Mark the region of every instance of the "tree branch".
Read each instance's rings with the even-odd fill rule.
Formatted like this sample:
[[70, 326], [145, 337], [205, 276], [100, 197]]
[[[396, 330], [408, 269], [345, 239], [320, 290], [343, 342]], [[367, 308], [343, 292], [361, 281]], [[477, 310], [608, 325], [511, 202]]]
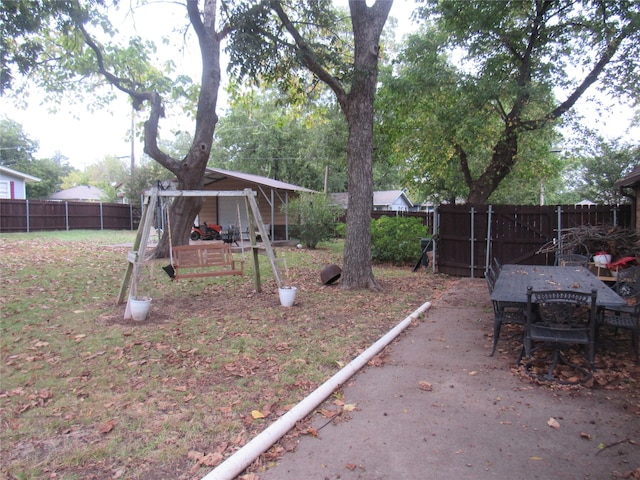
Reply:
[[610, 61], [617, 52], [622, 42], [628, 34], [626, 30], [622, 30], [620, 34], [612, 39], [599, 60], [583, 81], [565, 101], [545, 117], [545, 120], [554, 120], [558, 118], [568, 111], [576, 102], [580, 97], [592, 84], [596, 82], [599, 76]]
[[131, 97], [134, 110], [140, 110], [142, 105], [146, 100], [151, 105], [151, 109], [148, 120], [144, 123], [144, 152], [151, 156], [154, 160], [175, 174], [179, 166], [179, 162], [160, 150], [157, 143], [159, 119], [164, 117], [164, 109], [160, 95], [156, 92], [145, 91], [141, 92], [134, 89], [141, 86], [130, 80], [118, 77], [106, 69], [102, 52], [100, 48], [87, 31], [81, 22], [77, 22], [76, 25], [81, 32], [87, 44], [95, 54], [98, 65], [99, 73], [105, 77], [110, 84]]
[[465, 179], [465, 183], [470, 186], [473, 182], [473, 180], [469, 166], [468, 162], [468, 158], [466, 152], [459, 144], [455, 143], [454, 146], [455, 152], [459, 159], [460, 167], [461, 165], [461, 170]]
[[276, 0], [271, 3], [272, 8], [276, 13], [288, 32], [293, 38], [298, 51], [305, 66], [321, 80], [328, 85], [336, 95], [338, 100], [341, 105], [346, 105], [347, 95], [340, 81], [329, 73], [320, 63], [312, 50], [293, 24], [287, 14], [285, 13], [280, 0]]

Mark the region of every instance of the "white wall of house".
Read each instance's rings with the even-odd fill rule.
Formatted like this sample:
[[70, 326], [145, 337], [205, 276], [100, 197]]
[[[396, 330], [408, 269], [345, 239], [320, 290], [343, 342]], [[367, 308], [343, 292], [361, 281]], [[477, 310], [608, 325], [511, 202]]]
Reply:
[[0, 199], [26, 199], [26, 183], [41, 182], [39, 178], [13, 170], [7, 167], [0, 166]]
[[24, 179], [10, 174], [0, 170], [0, 198], [5, 199], [26, 199], [26, 188]]

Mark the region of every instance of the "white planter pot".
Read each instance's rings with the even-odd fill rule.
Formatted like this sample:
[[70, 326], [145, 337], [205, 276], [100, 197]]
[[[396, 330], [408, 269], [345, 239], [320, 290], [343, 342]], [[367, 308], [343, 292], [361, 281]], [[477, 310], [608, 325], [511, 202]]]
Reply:
[[279, 293], [280, 301], [282, 306], [289, 307], [293, 306], [295, 299], [297, 288], [295, 287], [286, 286], [279, 288]]
[[139, 299], [129, 298], [129, 307], [131, 315], [134, 321], [142, 321], [146, 319], [150, 309], [152, 299], [147, 297]]
[[609, 263], [610, 265], [612, 258], [612, 256], [608, 254], [604, 253], [600, 253], [595, 255], [594, 255], [593, 259], [596, 266], [606, 268]]

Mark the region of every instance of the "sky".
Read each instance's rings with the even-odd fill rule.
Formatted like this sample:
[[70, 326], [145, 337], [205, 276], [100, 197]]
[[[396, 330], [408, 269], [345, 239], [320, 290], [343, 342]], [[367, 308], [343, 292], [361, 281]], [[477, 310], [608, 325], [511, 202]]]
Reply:
[[[43, 92], [32, 92], [29, 107], [23, 110], [16, 107], [11, 101], [0, 97], [0, 116], [5, 116], [21, 124], [25, 133], [32, 139], [40, 142], [36, 158], [51, 158], [58, 152], [67, 157], [71, 165], [81, 170], [102, 160], [107, 156], [115, 156], [130, 159], [131, 144], [127, 139], [131, 124], [131, 106], [125, 94], [118, 94], [116, 99], [107, 109], [92, 112], [85, 108], [67, 104], [59, 105], [57, 113], [50, 113]], [[620, 104], [615, 100], [608, 101], [613, 111], [608, 114], [599, 113], [594, 105], [582, 100], [577, 109], [587, 120], [588, 125], [595, 128], [607, 139], [622, 137], [627, 140], [640, 138], [640, 128], [627, 132], [633, 113], [631, 109]], [[409, 32], [412, 28], [409, 18], [413, 4], [411, 0], [396, 0], [390, 14], [399, 21], [399, 37]], [[185, 117], [169, 118], [161, 120], [161, 129], [165, 132], [174, 127], [192, 131], [194, 126]], [[189, 52], [177, 58], [181, 71], [188, 73], [197, 81], [199, 77], [198, 62], [189, 61]], [[157, 20], [144, 24], [140, 19], [149, 15], [136, 15], [135, 29], [143, 38], [157, 31]], [[166, 8], [161, 17], [184, 15], [184, 8], [173, 1], [146, 8]], [[111, 21], [122, 30], [133, 29], [130, 16], [121, 13]], [[136, 140], [134, 144], [134, 155], [138, 164], [142, 154], [142, 143]], [[218, 113], [225, 107], [224, 95], [221, 89]], [[346, 0], [336, 0], [336, 4], [346, 7]], [[181, 43], [181, 39], [177, 37], [176, 42]], [[137, 117], [138, 122], [145, 117]]]

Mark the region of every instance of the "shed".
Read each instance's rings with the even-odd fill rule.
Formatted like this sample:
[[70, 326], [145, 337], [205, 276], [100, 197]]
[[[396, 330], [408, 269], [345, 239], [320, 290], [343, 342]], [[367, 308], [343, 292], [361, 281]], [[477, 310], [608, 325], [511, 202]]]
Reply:
[[41, 179], [0, 165], [0, 199], [26, 199], [26, 184], [31, 183], [40, 182]]
[[635, 227], [636, 230], [640, 230], [640, 219], [638, 215], [640, 204], [640, 165], [638, 165], [624, 178], [616, 182], [616, 186], [623, 195], [631, 199], [632, 207], [632, 223]]
[[[269, 226], [272, 239], [279, 240], [289, 240], [287, 206], [291, 200], [303, 192], [316, 193], [315, 191], [299, 186], [257, 175], [225, 170], [217, 168], [207, 168], [204, 176], [203, 189], [207, 190], [228, 191], [237, 191], [249, 188], [257, 192], [257, 203], [264, 223]], [[223, 226], [241, 224], [243, 231], [249, 225], [243, 198], [225, 197], [210, 197], [205, 199], [197, 220], [201, 223], [207, 222]]]

